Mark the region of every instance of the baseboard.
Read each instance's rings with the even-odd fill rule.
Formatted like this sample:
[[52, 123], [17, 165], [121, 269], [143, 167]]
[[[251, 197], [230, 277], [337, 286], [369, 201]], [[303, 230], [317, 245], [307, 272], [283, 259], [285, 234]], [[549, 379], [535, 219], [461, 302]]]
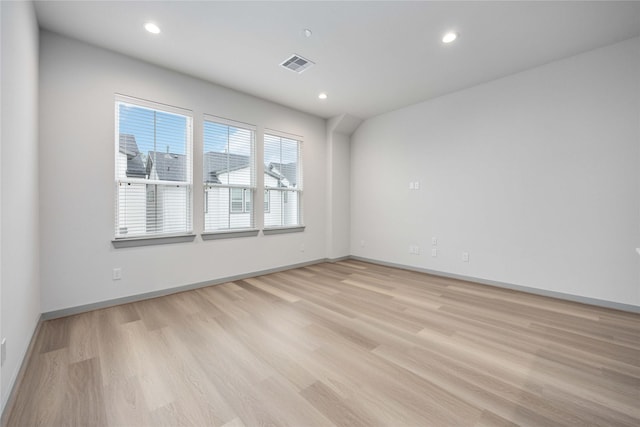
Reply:
[[54, 319], [138, 301], [155, 298], [214, 285], [230, 282], [312, 265], [324, 262], [338, 262], [351, 259], [364, 262], [434, 275], [477, 283], [490, 286], [520, 291], [532, 294], [544, 296], [612, 309], [635, 313], [640, 313], [640, 306], [632, 305], [546, 290], [497, 281], [455, 274], [363, 257], [350, 255], [334, 258], [325, 258], [263, 270], [201, 282], [145, 293], [73, 307], [43, 313], [40, 321]]
[[[42, 314], [42, 320], [48, 320], [65, 317], [86, 312], [115, 306], [169, 295], [182, 292], [225, 283], [293, 269], [299, 268], [324, 262], [337, 262], [326, 258], [315, 260], [258, 271], [231, 276], [190, 284], [139, 294], [73, 307], [46, 312]], [[348, 259], [348, 257], [336, 259], [339, 260]]]
[[436, 276], [461, 280], [496, 287], [519, 291], [537, 295], [555, 298], [595, 306], [607, 308], [634, 313], [640, 313], [640, 306], [633, 305], [569, 294], [553, 291], [529, 287], [503, 282], [461, 275], [405, 265], [357, 256], [350, 256], [349, 258], [354, 260], [412, 271], [424, 273]]
[[326, 259], [326, 262], [334, 263], [348, 260], [352, 258], [351, 256], [347, 255], [348, 256], [344, 256], [335, 258], [330, 258]]
[[19, 388], [23, 380], [26, 370], [28, 364], [31, 359], [35, 343], [40, 331], [44, 319], [42, 315], [40, 315], [26, 351], [15, 379], [9, 393], [7, 401], [2, 410], [2, 414], [0, 417], [0, 426], [4, 427], [7, 425], [16, 397], [16, 392]]

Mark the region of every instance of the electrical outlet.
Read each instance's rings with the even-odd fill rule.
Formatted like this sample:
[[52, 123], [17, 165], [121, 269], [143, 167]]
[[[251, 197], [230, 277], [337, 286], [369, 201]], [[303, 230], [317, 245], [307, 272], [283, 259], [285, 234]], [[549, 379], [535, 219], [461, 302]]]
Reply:
[[6, 360], [6, 338], [3, 338], [0, 346], [1, 348], [0, 353], [0, 366], [4, 365], [4, 364]]
[[438, 241], [436, 237], [432, 237], [432, 244], [433, 246], [437, 246]]
[[415, 181], [414, 185], [414, 189], [417, 190], [420, 188], [420, 183], [419, 181]]
[[112, 274], [112, 280], [121, 280], [122, 278], [122, 269], [120, 268], [114, 268]]
[[465, 262], [469, 262], [469, 253], [467, 252], [463, 252], [462, 255], [462, 261]]
[[433, 257], [437, 257], [438, 251], [438, 249], [436, 248], [432, 248], [431, 255]]
[[365, 242], [366, 241], [362, 240], [360, 242], [360, 247], [363, 248], [365, 247]]
[[305, 250], [305, 246], [303, 242], [300, 246], [300, 252], [304, 252]]

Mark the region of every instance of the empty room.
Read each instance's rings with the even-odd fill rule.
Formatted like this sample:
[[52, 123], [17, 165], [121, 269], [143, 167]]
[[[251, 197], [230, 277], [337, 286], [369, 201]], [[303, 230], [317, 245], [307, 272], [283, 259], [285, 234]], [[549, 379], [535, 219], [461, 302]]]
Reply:
[[61, 426], [393, 426], [640, 426], [640, 1], [10, 1], [0, 3], [0, 310], [2, 427]]

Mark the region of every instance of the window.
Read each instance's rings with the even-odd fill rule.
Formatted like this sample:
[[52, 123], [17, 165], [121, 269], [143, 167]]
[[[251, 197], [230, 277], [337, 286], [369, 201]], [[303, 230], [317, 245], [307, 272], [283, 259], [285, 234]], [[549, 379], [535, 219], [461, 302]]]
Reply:
[[254, 227], [254, 216], [252, 202], [255, 189], [255, 127], [245, 124], [211, 116], [205, 116], [203, 131], [203, 173], [205, 198], [204, 232], [212, 232], [236, 229], [249, 229]]
[[134, 237], [149, 237], [176, 234], [192, 233], [192, 156], [192, 116], [190, 111], [127, 97], [116, 96], [115, 106], [116, 204], [115, 235], [116, 239], [124, 239]]
[[232, 213], [244, 213], [244, 189], [238, 188], [231, 188], [231, 192], [230, 211]]
[[264, 211], [265, 213], [269, 213], [270, 211], [270, 194], [269, 190], [265, 190], [264, 193]]
[[251, 196], [252, 191], [250, 189], [232, 188], [231, 190], [230, 213], [252, 213]]
[[292, 136], [281, 135], [267, 131], [264, 136], [264, 175], [265, 189], [269, 194], [268, 200], [269, 206], [268, 212], [265, 203], [264, 224], [266, 228], [273, 227], [288, 227], [302, 225], [302, 173], [301, 156], [302, 141]]

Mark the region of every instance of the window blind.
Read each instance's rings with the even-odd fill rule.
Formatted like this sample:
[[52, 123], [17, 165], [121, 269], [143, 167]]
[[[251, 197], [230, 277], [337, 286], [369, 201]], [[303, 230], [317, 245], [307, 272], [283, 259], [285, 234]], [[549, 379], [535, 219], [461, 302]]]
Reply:
[[192, 232], [192, 117], [191, 112], [177, 108], [117, 95], [115, 105], [116, 109], [115, 154], [116, 211], [115, 220], [115, 239], [188, 233]]
[[264, 222], [265, 227], [282, 227], [302, 225], [302, 168], [301, 159], [302, 141], [293, 137], [289, 137], [273, 132], [264, 132], [264, 153], [265, 189], [268, 194], [269, 205], [268, 212], [265, 203]]
[[204, 232], [211, 232], [235, 229], [248, 229], [254, 227], [254, 214], [253, 203], [255, 188], [255, 126], [211, 116], [205, 116], [203, 128], [203, 169], [205, 210], [204, 221]]

